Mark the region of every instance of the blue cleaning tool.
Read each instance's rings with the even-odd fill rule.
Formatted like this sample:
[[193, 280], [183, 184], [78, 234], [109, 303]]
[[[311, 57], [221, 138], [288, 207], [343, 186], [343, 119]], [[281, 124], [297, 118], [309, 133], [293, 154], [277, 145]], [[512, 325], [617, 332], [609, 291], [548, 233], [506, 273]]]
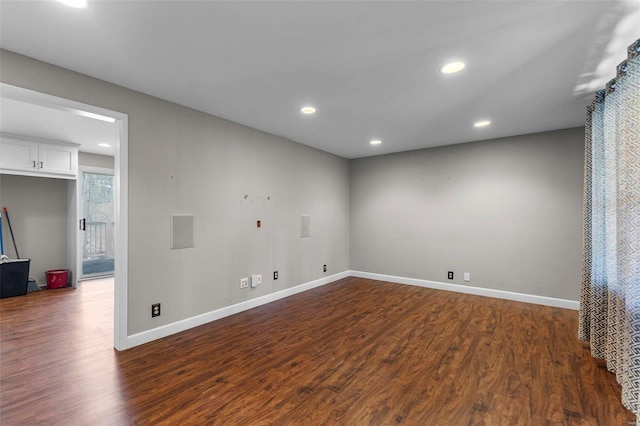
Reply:
[[2, 217], [0, 212], [0, 256], [4, 255], [4, 248], [2, 232]]
[[7, 207], [3, 207], [4, 215], [6, 218], [7, 222], [10, 232], [15, 252], [16, 256], [16, 259], [20, 259], [17, 246], [15, 240], [14, 234], [11, 223]]

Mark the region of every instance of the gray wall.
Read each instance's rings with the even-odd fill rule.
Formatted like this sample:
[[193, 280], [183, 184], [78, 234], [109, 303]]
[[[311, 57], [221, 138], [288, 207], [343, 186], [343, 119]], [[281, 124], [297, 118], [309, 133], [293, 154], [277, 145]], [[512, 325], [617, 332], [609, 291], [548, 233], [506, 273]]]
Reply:
[[[268, 134], [7, 51], [0, 51], [0, 74], [2, 82], [129, 114], [129, 256], [128, 321], [129, 335], [316, 279], [329, 274], [347, 270], [349, 266], [349, 164], [347, 160]], [[195, 249], [169, 250], [170, 213], [194, 213]], [[239, 278], [256, 273], [263, 273], [263, 285], [255, 289], [239, 289]], [[312, 216], [312, 237], [307, 239], [299, 239], [300, 217], [304, 213]], [[162, 317], [151, 320], [150, 304], [162, 302]], [[279, 270], [280, 280], [272, 281], [272, 271]], [[321, 271], [324, 263], [330, 268], [326, 274]], [[258, 229], [255, 222], [262, 219], [263, 227]]]
[[[71, 181], [60, 179], [6, 175], [0, 173], [0, 206], [7, 206], [19, 253], [22, 258], [31, 258], [30, 276], [36, 279], [40, 285], [46, 284], [45, 271], [52, 269], [67, 268], [67, 189]], [[5, 245], [5, 254], [12, 258], [16, 257], [9, 230], [8, 225], [3, 214], [3, 237]]]
[[78, 159], [79, 165], [83, 166], [100, 167], [98, 168], [114, 169], [114, 157], [110, 156], [103, 155], [83, 152], [79, 152]]
[[[351, 269], [356, 270], [575, 300], [579, 299], [582, 205], [584, 128], [577, 128], [359, 159], [351, 162], [351, 253]], [[455, 280], [449, 281], [446, 275], [448, 270], [455, 271]], [[471, 273], [471, 282], [463, 282], [463, 272]]]

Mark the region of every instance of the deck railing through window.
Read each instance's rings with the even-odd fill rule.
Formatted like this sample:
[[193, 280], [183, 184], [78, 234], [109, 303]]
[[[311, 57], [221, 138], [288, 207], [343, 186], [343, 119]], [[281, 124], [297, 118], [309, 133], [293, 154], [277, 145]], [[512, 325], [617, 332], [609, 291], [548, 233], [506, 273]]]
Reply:
[[114, 222], [103, 222], [95, 221], [91, 222], [87, 221], [85, 224], [85, 241], [83, 253], [84, 258], [108, 257], [112, 257], [114, 252], [113, 239], [113, 230]]

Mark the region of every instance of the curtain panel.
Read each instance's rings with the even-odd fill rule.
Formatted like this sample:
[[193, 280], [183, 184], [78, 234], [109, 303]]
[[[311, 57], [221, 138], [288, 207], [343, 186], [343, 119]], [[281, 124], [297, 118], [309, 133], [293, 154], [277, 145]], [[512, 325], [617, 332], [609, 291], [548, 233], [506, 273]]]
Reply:
[[578, 339], [589, 342], [592, 356], [606, 361], [607, 369], [614, 373], [622, 389], [622, 403], [636, 415], [638, 425], [640, 425], [640, 38], [628, 48], [628, 58], [617, 67], [616, 78], [607, 83], [606, 88], [597, 92], [592, 104], [587, 107], [585, 131], [585, 166], [583, 232], [583, 259]]

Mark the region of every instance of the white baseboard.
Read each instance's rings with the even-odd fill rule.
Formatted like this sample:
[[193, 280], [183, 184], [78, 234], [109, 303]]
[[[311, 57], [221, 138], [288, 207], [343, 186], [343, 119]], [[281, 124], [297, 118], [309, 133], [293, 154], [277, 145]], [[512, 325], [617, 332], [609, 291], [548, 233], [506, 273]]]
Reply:
[[330, 283], [349, 276], [349, 271], [343, 272], [305, 283], [289, 288], [212, 311], [139, 333], [127, 336], [127, 348], [131, 348], [146, 343], [208, 323], [243, 311], [269, 303], [274, 301]]
[[357, 271], [349, 271], [350, 276], [417, 286], [422, 287], [477, 295], [529, 303], [557, 307], [578, 310], [580, 305], [577, 301], [527, 294], [484, 288], [476, 287], [425, 280], [409, 278], [380, 274]]
[[127, 349], [174, 334], [253, 308], [327, 284], [349, 276], [436, 289], [523, 302], [578, 310], [580, 305], [578, 301], [554, 298], [499, 290], [444, 283], [440, 282], [387, 275], [358, 271], [346, 271], [336, 274], [242, 302], [142, 332], [127, 336]]

